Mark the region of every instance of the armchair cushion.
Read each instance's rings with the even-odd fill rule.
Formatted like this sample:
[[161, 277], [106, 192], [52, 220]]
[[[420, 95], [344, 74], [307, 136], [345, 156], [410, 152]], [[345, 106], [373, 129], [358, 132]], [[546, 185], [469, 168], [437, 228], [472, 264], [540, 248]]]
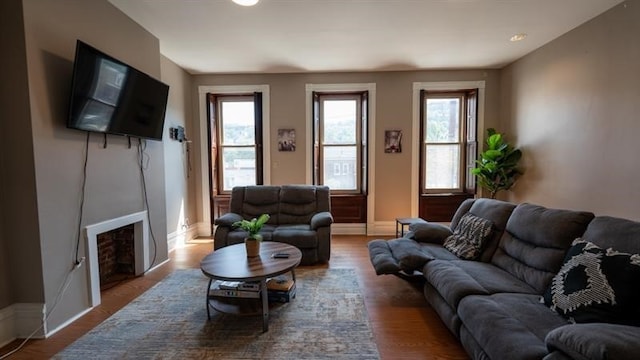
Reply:
[[330, 212], [321, 212], [313, 215], [311, 219], [310, 226], [312, 230], [316, 230], [321, 227], [323, 227], [330, 226], [333, 222], [333, 218]]
[[216, 225], [228, 227], [232, 227], [235, 222], [243, 220], [242, 216], [238, 214], [232, 213], [227, 213], [215, 219], [214, 224]]

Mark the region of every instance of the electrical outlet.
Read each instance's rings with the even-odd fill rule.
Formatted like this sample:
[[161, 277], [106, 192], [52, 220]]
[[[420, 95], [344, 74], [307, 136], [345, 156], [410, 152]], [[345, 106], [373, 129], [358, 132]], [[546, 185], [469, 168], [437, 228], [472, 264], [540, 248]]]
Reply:
[[81, 267], [85, 261], [85, 257], [83, 257], [78, 260], [80, 261], [77, 261], [74, 265], [74, 269], [77, 269]]

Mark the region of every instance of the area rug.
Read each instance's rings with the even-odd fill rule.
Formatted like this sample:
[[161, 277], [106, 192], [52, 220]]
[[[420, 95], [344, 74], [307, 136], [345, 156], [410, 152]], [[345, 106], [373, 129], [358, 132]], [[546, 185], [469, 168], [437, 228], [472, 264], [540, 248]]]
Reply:
[[262, 316], [237, 316], [211, 311], [212, 318], [208, 321], [205, 303], [205, 291], [208, 280], [199, 269], [177, 270], [152, 288], [56, 355], [55, 359], [278, 359], [379, 359], [378, 353], [354, 269], [312, 269], [298, 268], [296, 272], [296, 297], [290, 302], [277, 306], [270, 311], [269, 332], [262, 333]]

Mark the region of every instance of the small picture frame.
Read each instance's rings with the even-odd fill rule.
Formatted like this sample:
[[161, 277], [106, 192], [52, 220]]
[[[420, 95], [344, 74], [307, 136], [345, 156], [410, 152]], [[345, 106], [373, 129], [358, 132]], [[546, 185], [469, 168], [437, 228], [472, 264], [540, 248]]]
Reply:
[[402, 130], [385, 130], [384, 153], [402, 153], [402, 146], [401, 142], [402, 138]]
[[296, 146], [295, 135], [295, 129], [278, 129], [277, 135], [278, 147], [278, 151], [290, 152], [295, 151]]

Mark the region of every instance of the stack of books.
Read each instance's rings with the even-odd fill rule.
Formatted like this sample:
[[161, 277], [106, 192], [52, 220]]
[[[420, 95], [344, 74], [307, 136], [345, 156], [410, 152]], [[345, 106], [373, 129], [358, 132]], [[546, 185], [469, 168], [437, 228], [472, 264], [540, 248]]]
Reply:
[[296, 286], [293, 280], [283, 276], [267, 279], [268, 300], [271, 302], [279, 302], [286, 303], [295, 298], [296, 290]]
[[211, 288], [209, 290], [209, 296], [227, 297], [250, 298], [260, 298], [260, 284], [253, 282], [237, 282], [217, 280], [212, 282]]

